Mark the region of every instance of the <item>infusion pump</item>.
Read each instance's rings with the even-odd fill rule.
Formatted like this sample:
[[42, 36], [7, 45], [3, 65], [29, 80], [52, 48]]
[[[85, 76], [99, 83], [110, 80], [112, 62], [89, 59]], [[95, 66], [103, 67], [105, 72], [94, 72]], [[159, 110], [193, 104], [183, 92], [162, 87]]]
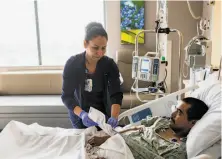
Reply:
[[135, 79], [142, 80], [140, 81], [157, 82], [159, 79], [160, 63], [160, 59], [157, 57], [139, 56], [133, 56], [132, 69], [132, 78]]

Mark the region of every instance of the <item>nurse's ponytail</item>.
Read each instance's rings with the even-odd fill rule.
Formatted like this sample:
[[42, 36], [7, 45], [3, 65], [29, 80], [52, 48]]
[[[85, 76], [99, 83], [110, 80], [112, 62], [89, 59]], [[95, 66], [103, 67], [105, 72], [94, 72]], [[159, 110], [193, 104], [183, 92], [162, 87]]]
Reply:
[[98, 36], [102, 36], [106, 38], [108, 41], [108, 36], [106, 31], [103, 27], [101, 23], [96, 22], [92, 22], [88, 24], [85, 28], [85, 41], [87, 41], [87, 42]]

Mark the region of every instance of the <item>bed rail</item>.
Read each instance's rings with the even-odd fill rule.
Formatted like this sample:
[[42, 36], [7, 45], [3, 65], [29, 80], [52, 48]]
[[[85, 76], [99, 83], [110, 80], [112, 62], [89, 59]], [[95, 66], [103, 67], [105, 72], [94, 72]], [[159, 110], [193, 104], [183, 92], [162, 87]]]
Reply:
[[195, 89], [198, 88], [198, 85], [193, 85], [195, 86], [188, 87], [173, 93], [167, 95], [161, 98], [156, 99], [149, 102], [133, 108], [126, 111], [121, 114], [120, 114], [118, 119], [119, 121], [127, 116], [131, 124], [135, 124], [138, 123], [141, 119], [141, 112], [142, 114], [144, 110], [145, 111], [147, 112], [148, 107], [149, 108], [153, 116], [170, 116], [172, 109], [171, 111], [172, 106], [177, 104], [178, 96]]

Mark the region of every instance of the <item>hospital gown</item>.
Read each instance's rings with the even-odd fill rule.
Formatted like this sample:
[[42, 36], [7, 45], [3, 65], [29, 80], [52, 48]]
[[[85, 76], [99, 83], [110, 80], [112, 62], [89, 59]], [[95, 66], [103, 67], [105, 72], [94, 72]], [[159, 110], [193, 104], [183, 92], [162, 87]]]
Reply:
[[160, 137], [156, 132], [161, 129], [168, 129], [170, 125], [170, 121], [168, 119], [159, 117], [149, 117], [146, 119], [141, 121], [141, 124], [145, 126], [143, 130], [144, 131], [140, 131], [132, 132], [128, 134], [127, 133], [122, 134], [122, 136], [129, 147], [135, 159], [183, 159], [187, 158], [186, 153], [186, 151], [185, 142], [178, 143], [172, 142]]

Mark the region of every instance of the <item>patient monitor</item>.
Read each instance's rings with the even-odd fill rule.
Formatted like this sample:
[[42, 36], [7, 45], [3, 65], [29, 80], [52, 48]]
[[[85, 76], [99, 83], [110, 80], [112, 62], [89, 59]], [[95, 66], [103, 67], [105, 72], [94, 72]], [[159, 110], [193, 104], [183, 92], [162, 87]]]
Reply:
[[159, 78], [159, 77], [160, 59], [158, 57], [140, 56], [134, 56], [133, 59], [132, 73], [132, 77], [133, 79], [137, 79], [143, 81], [153, 82], [157, 82]]
[[200, 60], [200, 58], [205, 56], [206, 54], [210, 54], [212, 51], [212, 41], [208, 39], [207, 38], [207, 37], [200, 35], [198, 35], [191, 39], [187, 45], [184, 50], [185, 50], [185, 62], [187, 65], [187, 66], [195, 68], [205, 67], [206, 65], [205, 60]]
[[[211, 72], [211, 68], [209, 63], [206, 63], [206, 60], [203, 60], [207, 57], [204, 55], [209, 54], [211, 54], [212, 50], [212, 41], [210, 40], [206, 37], [202, 35], [197, 35], [190, 40], [184, 50], [185, 50], [185, 60], [184, 62], [187, 66], [188, 69], [190, 66], [190, 85], [194, 85], [197, 82], [205, 79]], [[188, 74], [188, 72], [186, 76], [185, 74], [184, 77], [187, 77]], [[183, 71], [184, 73], [184, 70]]]

